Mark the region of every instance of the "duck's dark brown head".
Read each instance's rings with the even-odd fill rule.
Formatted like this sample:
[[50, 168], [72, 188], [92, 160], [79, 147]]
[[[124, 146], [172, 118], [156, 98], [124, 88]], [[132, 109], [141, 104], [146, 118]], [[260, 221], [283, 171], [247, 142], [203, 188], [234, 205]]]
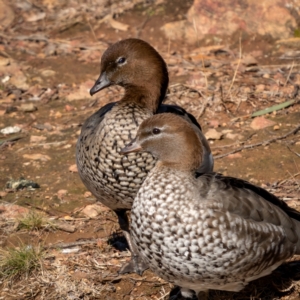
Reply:
[[138, 130], [136, 138], [129, 144], [120, 151], [123, 154], [140, 151], [150, 152], [153, 156], [157, 158], [160, 163], [164, 165], [183, 170], [188, 170], [195, 171], [202, 162], [202, 157], [203, 151], [202, 144], [192, 125], [181, 117], [171, 113], [164, 113], [155, 115], [148, 119], [142, 122]]
[[157, 108], [164, 98], [167, 90], [168, 82], [168, 74], [166, 64], [161, 56], [154, 48], [144, 41], [131, 38], [129, 39], [122, 40], [110, 46], [104, 53], [101, 59], [101, 68], [100, 75], [95, 84], [90, 91], [91, 96], [92, 95], [105, 88], [111, 85], [119, 85], [125, 88], [125, 98], [131, 98], [139, 98], [142, 103], [144, 102], [154, 113], [157, 109]]

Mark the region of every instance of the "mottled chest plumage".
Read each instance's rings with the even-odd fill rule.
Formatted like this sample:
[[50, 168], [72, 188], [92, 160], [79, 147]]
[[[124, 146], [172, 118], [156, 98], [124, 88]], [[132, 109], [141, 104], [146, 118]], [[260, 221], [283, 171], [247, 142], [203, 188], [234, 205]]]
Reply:
[[138, 127], [143, 120], [148, 118], [152, 114], [147, 110], [135, 104], [125, 104], [117, 103], [109, 111], [104, 114], [100, 110], [90, 117], [85, 123], [77, 143], [77, 151], [76, 155], [79, 174], [86, 187], [94, 194], [96, 198], [104, 204], [112, 209], [130, 209], [134, 198], [147, 173], [152, 169], [155, 164], [155, 159], [148, 153], [133, 153], [125, 156], [119, 154], [119, 151], [135, 137]]
[[187, 176], [183, 173], [170, 170], [155, 172], [156, 167], [150, 173], [139, 191], [132, 206], [132, 236], [141, 254], [153, 271], [166, 280], [180, 286], [195, 290], [208, 289], [219, 289], [233, 291], [239, 291], [247, 282], [268, 274], [295, 252], [296, 246], [286, 239], [287, 235], [283, 227], [265, 223], [246, 220], [235, 214], [227, 212], [218, 196], [214, 199], [214, 188], [203, 185], [195, 178]]

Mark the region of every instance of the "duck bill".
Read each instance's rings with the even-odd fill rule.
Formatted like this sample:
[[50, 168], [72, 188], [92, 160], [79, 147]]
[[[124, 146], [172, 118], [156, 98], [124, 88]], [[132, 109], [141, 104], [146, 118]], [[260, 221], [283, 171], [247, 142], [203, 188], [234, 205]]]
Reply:
[[90, 90], [90, 94], [91, 96], [105, 88], [111, 85], [111, 81], [107, 78], [107, 76], [106, 72], [103, 72], [96, 81], [94, 85]]
[[134, 152], [138, 152], [142, 150], [142, 148], [140, 144], [138, 143], [136, 139], [135, 139], [130, 142], [130, 143], [120, 150], [120, 154], [128, 154]]

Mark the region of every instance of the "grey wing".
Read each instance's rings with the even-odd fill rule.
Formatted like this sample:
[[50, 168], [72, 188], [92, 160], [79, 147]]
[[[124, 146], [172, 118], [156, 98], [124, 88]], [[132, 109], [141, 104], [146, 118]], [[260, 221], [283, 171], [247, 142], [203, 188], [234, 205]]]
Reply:
[[186, 111], [181, 107], [176, 105], [172, 105], [162, 104], [158, 109], [157, 113], [173, 113], [182, 117], [187, 121], [193, 125], [194, 129], [198, 136], [203, 146], [203, 152], [202, 163], [197, 170], [198, 173], [208, 173], [213, 172], [214, 165], [214, 161], [209, 144], [202, 131], [200, 124], [199, 124], [194, 116]]
[[229, 177], [226, 177], [219, 174], [203, 174], [198, 177], [199, 188], [199, 192], [202, 198], [210, 201], [212, 206], [223, 212], [231, 215], [232, 217], [237, 216], [242, 219], [245, 226], [250, 226], [247, 230], [252, 226], [254, 233], [256, 225], [262, 230], [268, 235], [268, 230], [276, 228], [284, 234], [287, 243], [296, 247], [298, 252], [300, 252], [300, 222], [292, 216], [300, 216], [300, 213], [288, 207], [285, 203], [263, 189], [252, 185], [245, 181]]
[[93, 130], [101, 123], [106, 113], [110, 111], [116, 103], [117, 102], [113, 102], [107, 104], [101, 108], [87, 119], [84, 123], [82, 127], [81, 132]]

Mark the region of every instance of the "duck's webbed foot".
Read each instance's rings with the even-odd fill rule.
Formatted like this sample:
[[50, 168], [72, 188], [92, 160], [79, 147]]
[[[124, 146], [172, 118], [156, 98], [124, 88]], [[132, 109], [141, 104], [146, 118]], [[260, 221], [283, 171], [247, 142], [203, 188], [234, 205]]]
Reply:
[[148, 266], [139, 255], [135, 256], [133, 255], [130, 261], [122, 266], [119, 272], [120, 274], [131, 273], [138, 273], [141, 277], [143, 273], [147, 268], [148, 270]]

